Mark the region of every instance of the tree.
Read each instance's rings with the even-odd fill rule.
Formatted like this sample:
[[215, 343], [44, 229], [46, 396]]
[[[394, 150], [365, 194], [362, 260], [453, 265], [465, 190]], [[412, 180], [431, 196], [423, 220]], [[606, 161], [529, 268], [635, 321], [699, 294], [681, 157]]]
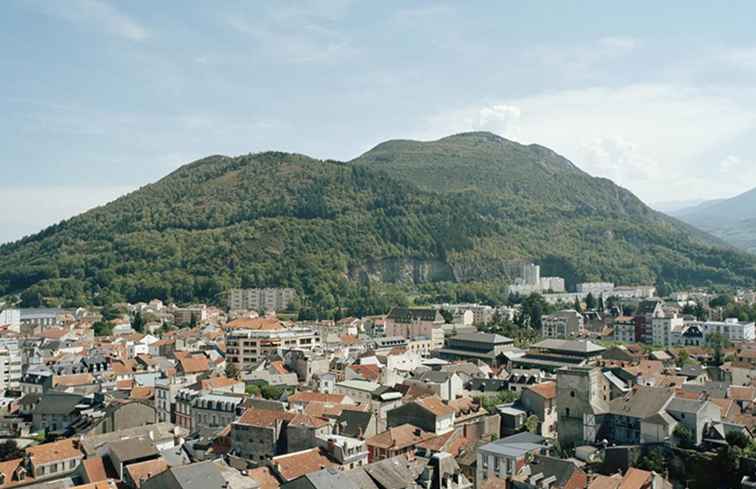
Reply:
[[453, 321], [453, 313], [450, 311], [446, 309], [442, 308], [439, 312], [443, 318], [446, 324], [451, 324]]
[[732, 302], [732, 298], [725, 294], [721, 294], [709, 301], [709, 307], [713, 308], [725, 307]]
[[741, 449], [746, 449], [750, 445], [751, 441], [748, 436], [743, 433], [739, 431], [731, 431], [726, 434], [726, 440], [728, 445], [740, 448]]
[[675, 428], [673, 432], [674, 437], [676, 438], [680, 447], [686, 449], [691, 449], [695, 447], [696, 443], [695, 437], [689, 428], [682, 424], [678, 424]]
[[0, 462], [3, 462], [20, 458], [24, 457], [24, 450], [20, 449], [17, 444], [14, 440], [6, 440], [0, 443]]
[[93, 330], [95, 336], [111, 336], [113, 329], [113, 324], [109, 322], [102, 321], [98, 321], [93, 324]]
[[536, 415], [532, 415], [527, 418], [524, 424], [524, 426], [528, 432], [533, 433], [537, 433], [540, 426], [540, 420]]
[[605, 310], [605, 305], [603, 297], [603, 295], [600, 295], [598, 299], [598, 309], [602, 314]]
[[711, 334], [707, 338], [707, 342], [713, 349], [712, 364], [715, 366], [721, 366], [724, 362], [724, 356], [723, 349], [728, 346], [729, 342], [720, 332], [716, 332]]
[[239, 375], [239, 370], [235, 364], [230, 362], [227, 362], [225, 369], [225, 376], [230, 379], [237, 379]]
[[661, 449], [655, 448], [650, 451], [638, 461], [638, 468], [649, 471], [653, 471], [659, 473], [665, 473], [667, 462]]
[[576, 296], [575, 301], [573, 306], [576, 312], [582, 313], [583, 311], [582, 305], [577, 297]]
[[137, 311], [134, 315], [131, 321], [131, 326], [136, 332], [143, 333], [144, 331], [145, 322], [141, 312]]
[[676, 359], [676, 366], [680, 368], [683, 368], [689, 360], [689, 353], [685, 350], [683, 349], [677, 354]]
[[585, 300], [587, 310], [595, 310], [597, 305], [596, 300], [592, 293], [588, 293]]

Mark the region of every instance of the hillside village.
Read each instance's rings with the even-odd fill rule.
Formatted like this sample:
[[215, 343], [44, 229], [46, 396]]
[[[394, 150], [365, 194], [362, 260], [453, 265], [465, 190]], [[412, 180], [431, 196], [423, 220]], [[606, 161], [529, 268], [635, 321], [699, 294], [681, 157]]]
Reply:
[[[454, 304], [392, 308], [387, 314], [325, 321], [295, 319], [284, 312], [297, 295], [293, 289], [235, 289], [226, 293], [225, 307], [168, 305], [159, 300], [101, 308], [57, 309], [4, 308], [0, 314], [0, 410], [0, 488], [155, 489], [327, 489], [656, 489], [678, 487], [756, 487], [756, 336], [753, 321], [727, 317], [718, 295], [699, 290], [658, 296], [655, 287], [584, 283], [567, 293], [560, 277], [541, 277], [537, 265], [526, 264], [510, 292], [526, 299], [508, 305]], [[729, 300], [750, 307], [756, 295], [742, 290]]]

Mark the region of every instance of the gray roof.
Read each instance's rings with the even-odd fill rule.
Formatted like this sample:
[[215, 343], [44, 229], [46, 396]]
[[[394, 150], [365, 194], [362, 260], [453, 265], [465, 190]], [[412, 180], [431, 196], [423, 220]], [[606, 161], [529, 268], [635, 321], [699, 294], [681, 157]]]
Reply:
[[411, 463], [403, 456], [399, 456], [387, 459], [363, 466], [363, 470], [384, 489], [404, 489], [414, 483], [421, 471], [416, 464]]
[[223, 487], [225, 480], [221, 474], [219, 468], [212, 462], [208, 461], [176, 467], [173, 467], [169, 470], [175, 480], [182, 489], [218, 489]]
[[155, 457], [159, 455], [159, 453], [152, 442], [143, 438], [131, 438], [128, 439], [117, 441], [110, 444], [110, 449], [118, 458], [121, 462], [125, 462], [148, 457]]
[[633, 391], [622, 397], [610, 401], [609, 406], [610, 413], [616, 415], [646, 419], [662, 411], [674, 394], [671, 389], [645, 386], [636, 386]]
[[514, 340], [508, 337], [496, 334], [488, 333], [481, 333], [466, 333], [458, 334], [451, 339], [456, 340], [481, 343], [498, 344], [504, 344], [513, 343]]
[[[372, 489], [376, 487], [370, 478], [363, 472], [359, 470], [344, 472], [332, 468], [322, 470], [308, 474], [304, 476], [315, 489], [356, 489], [360, 487], [365, 487], [365, 489]], [[357, 474], [361, 472], [361, 476]]]
[[486, 444], [479, 448], [480, 451], [484, 451], [510, 457], [519, 457], [527, 453], [538, 452], [544, 448], [544, 437], [527, 432], [514, 435]]
[[64, 393], [60, 392], [51, 391], [44, 394], [35, 408], [32, 414], [63, 415], [71, 415], [75, 410], [77, 405], [83, 401], [85, 398], [77, 394]]
[[350, 410], [343, 410], [341, 414], [338, 416], [337, 421], [341, 427], [341, 433], [345, 435], [354, 437], [360, 435], [364, 436], [368, 429], [371, 421], [373, 418], [373, 414], [369, 412], [356, 411]]
[[533, 347], [538, 348], [572, 352], [581, 353], [592, 353], [605, 351], [605, 348], [589, 341], [551, 339], [547, 339], [533, 345]]
[[701, 410], [705, 405], [707, 401], [701, 400], [694, 400], [674, 397], [667, 407], [668, 411], [694, 414]]
[[417, 376], [418, 380], [438, 384], [447, 382], [454, 374], [454, 372], [432, 371], [427, 371]]
[[578, 468], [573, 462], [552, 457], [537, 455], [530, 465], [532, 475], [543, 474], [545, 480], [553, 476], [556, 480], [553, 487], [563, 487]]

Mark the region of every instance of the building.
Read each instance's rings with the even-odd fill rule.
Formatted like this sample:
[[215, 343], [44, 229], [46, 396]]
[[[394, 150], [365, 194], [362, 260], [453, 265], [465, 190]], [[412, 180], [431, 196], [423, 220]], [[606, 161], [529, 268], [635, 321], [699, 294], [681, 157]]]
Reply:
[[558, 437], [560, 444], [564, 447], [595, 443], [601, 426], [602, 419], [609, 409], [609, 383], [599, 367], [576, 366], [560, 369], [557, 374]]
[[442, 402], [437, 396], [421, 398], [388, 411], [387, 416], [388, 427], [397, 427], [402, 425], [409, 424], [422, 429], [427, 432], [435, 433], [437, 435], [441, 435], [454, 430], [454, 425], [455, 411], [450, 407]]
[[584, 320], [583, 315], [573, 309], [565, 309], [555, 314], [542, 317], [542, 337], [546, 338], [565, 339], [572, 339], [577, 337], [584, 329]]
[[588, 282], [584, 283], [578, 283], [576, 286], [576, 293], [586, 295], [590, 294], [596, 297], [613, 295], [612, 294], [615, 288], [615, 284], [608, 282]]
[[0, 390], [12, 389], [15, 390], [19, 389], [22, 377], [22, 356], [19, 347], [19, 343], [17, 339], [9, 338], [2, 338], [0, 341]]
[[526, 465], [531, 457], [537, 454], [548, 453], [544, 438], [538, 435], [525, 432], [500, 439], [482, 446], [477, 450], [476, 479], [476, 488], [484, 487], [487, 481], [494, 478], [506, 480], [515, 475]]
[[439, 351], [439, 357], [443, 359], [452, 361], [457, 360], [467, 360], [474, 361], [481, 360], [492, 366], [499, 366], [507, 361], [503, 353], [511, 350], [514, 344], [514, 340], [504, 336], [486, 333], [464, 333], [449, 338], [445, 347]]
[[644, 343], [653, 344], [653, 320], [666, 317], [666, 315], [663, 309], [661, 300], [655, 299], [651, 300], [644, 300], [639, 303], [638, 308], [635, 314], [636, 330], [636, 340]]
[[65, 312], [64, 310], [55, 308], [29, 308], [20, 310], [20, 323], [22, 327], [26, 327], [28, 330], [50, 326], [58, 325], [62, 324], [62, 319]]
[[255, 319], [239, 319], [232, 321], [226, 325], [226, 361], [235, 364], [239, 370], [243, 371], [274, 354], [279, 354], [286, 350], [311, 350], [322, 345], [319, 333], [309, 328], [303, 327], [286, 327], [277, 319], [257, 318]]
[[417, 338], [427, 338], [431, 340], [431, 349], [435, 350], [443, 347], [444, 335], [441, 327], [444, 323], [444, 319], [439, 310], [434, 308], [413, 308], [395, 307], [388, 314], [385, 321], [384, 329], [386, 337], [398, 337], [410, 339]]
[[729, 318], [724, 321], [712, 321], [700, 322], [696, 321], [688, 323], [691, 326], [696, 326], [702, 329], [705, 336], [717, 333], [730, 342], [735, 343], [751, 341], [756, 340], [756, 331], [754, 322], [748, 321], [740, 321], [736, 318]]
[[260, 312], [264, 311], [273, 312], [287, 309], [292, 302], [296, 299], [296, 291], [291, 288], [252, 288], [248, 289], [232, 289], [228, 291], [228, 306], [230, 310], [252, 310]]
[[652, 318], [652, 344], [654, 345], [668, 347], [678, 343], [677, 343], [679, 336], [676, 336], [672, 333], [681, 331], [684, 325], [684, 319], [675, 315], [668, 317], [656, 317]]
[[77, 394], [71, 394], [51, 391], [44, 394], [34, 409], [32, 415], [32, 429], [35, 431], [49, 431], [53, 432], [60, 431], [64, 431], [72, 424], [79, 419], [81, 410], [85, 408], [83, 404], [84, 398]]
[[84, 455], [80, 449], [78, 440], [68, 438], [55, 442], [29, 447], [26, 449], [26, 453], [29, 458], [31, 475], [37, 479], [42, 479], [54, 477], [61, 477], [74, 471], [82, 462]]
[[192, 410], [193, 426], [197, 428], [208, 428], [212, 429], [221, 428], [228, 426], [239, 416], [244, 397], [241, 395], [211, 393], [198, 395], [193, 401]]
[[538, 343], [533, 344], [525, 355], [511, 359], [511, 367], [522, 369], [538, 369], [548, 372], [554, 372], [563, 367], [592, 365], [600, 360], [605, 348], [589, 341], [579, 340], [546, 339]]
[[622, 316], [615, 318], [612, 325], [613, 331], [613, 340], [629, 343], [634, 343], [637, 341], [636, 336], [636, 326], [634, 317], [628, 316]]
[[21, 324], [21, 311], [18, 309], [2, 309], [0, 312], [0, 326], [10, 326], [17, 329]]
[[287, 452], [287, 446], [286, 429], [289, 423], [297, 414], [283, 411], [253, 408], [248, 410], [236, 421], [232, 423], [231, 434], [232, 452], [236, 455], [259, 465], [264, 465], [275, 456]]
[[426, 432], [420, 428], [409, 424], [393, 427], [370, 438], [366, 442], [368, 449], [370, 463], [399, 456], [404, 456], [410, 460], [414, 460], [417, 445], [436, 436], [435, 434]]
[[550, 381], [532, 385], [522, 391], [521, 397], [519, 402], [529, 415], [534, 415], [538, 417], [540, 424], [538, 432], [545, 438], [555, 438], [557, 431], [557, 421], [558, 417], [557, 394], [556, 382]]
[[195, 376], [184, 377], [178, 377], [174, 376], [169, 378], [156, 379], [154, 387], [155, 391], [155, 405], [159, 422], [176, 422], [176, 396], [179, 391], [187, 387], [195, 382]]

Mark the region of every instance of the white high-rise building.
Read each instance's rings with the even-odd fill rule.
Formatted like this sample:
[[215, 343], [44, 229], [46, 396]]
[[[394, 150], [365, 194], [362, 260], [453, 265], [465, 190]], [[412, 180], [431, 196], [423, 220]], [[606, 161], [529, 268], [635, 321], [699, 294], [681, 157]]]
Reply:
[[540, 266], [530, 263], [528, 264], [524, 264], [522, 268], [522, 278], [523, 284], [533, 286], [540, 286]]
[[22, 375], [22, 360], [18, 340], [14, 339], [5, 339], [0, 339], [0, 389], [18, 389], [20, 386], [20, 382]]
[[231, 289], [228, 293], [228, 305], [230, 310], [235, 310], [276, 311], [286, 309], [296, 296], [296, 291], [291, 288], [264, 288], [262, 289], [254, 288], [252, 289]]
[[550, 291], [556, 293], [561, 293], [566, 291], [565, 282], [564, 278], [560, 277], [540, 277], [540, 286], [542, 291], [546, 292]]

